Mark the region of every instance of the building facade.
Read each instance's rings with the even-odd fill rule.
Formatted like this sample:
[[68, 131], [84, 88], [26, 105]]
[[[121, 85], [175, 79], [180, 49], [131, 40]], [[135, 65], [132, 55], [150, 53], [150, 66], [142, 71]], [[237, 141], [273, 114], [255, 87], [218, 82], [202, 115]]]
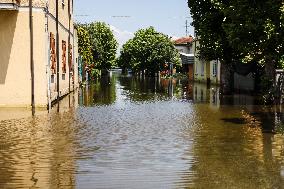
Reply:
[[[58, 98], [62, 97], [74, 90], [78, 85], [78, 68], [77, 64], [78, 60], [76, 32], [74, 28], [73, 19], [73, 0], [63, 0], [59, 1], [53, 0], [33, 0], [33, 6], [32, 10], [33, 16], [33, 28], [34, 54], [33, 58], [34, 62], [35, 98], [35, 103], [36, 107], [46, 107]], [[29, 22], [30, 21], [29, 14], [28, 0], [0, 0], [0, 92], [0, 107], [31, 107], [31, 86], [30, 45], [31, 40]], [[56, 5], [58, 2], [58, 18], [56, 15]], [[57, 36], [57, 27], [58, 25], [58, 39]], [[59, 47], [57, 50], [57, 41]]]
[[198, 48], [199, 44], [199, 42], [198, 38], [195, 38], [193, 42], [193, 50], [195, 59], [194, 68], [194, 80], [207, 83], [210, 84], [220, 84], [221, 74], [221, 65], [220, 61], [216, 60], [211, 61], [207, 61], [201, 58], [200, 57]]
[[183, 37], [175, 40], [174, 43], [175, 48], [177, 49], [180, 54], [180, 55], [182, 62], [182, 72], [187, 74], [189, 79], [190, 80], [194, 80], [194, 63], [193, 44], [193, 37], [191, 36], [187, 37]]

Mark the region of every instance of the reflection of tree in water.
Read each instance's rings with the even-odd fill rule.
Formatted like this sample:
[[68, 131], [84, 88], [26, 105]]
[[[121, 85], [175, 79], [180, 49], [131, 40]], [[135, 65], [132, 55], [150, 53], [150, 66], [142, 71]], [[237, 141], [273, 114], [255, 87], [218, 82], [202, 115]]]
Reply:
[[124, 88], [125, 95], [130, 99], [134, 101], [144, 101], [161, 100], [165, 100], [172, 96], [179, 97], [181, 96], [181, 86], [177, 85], [177, 80], [162, 79], [153, 77], [125, 77], [121, 76], [122, 77], [119, 77], [120, 86], [121, 84]]
[[[192, 149], [190, 149], [193, 161], [190, 162], [190, 170], [182, 176], [181, 180], [193, 179], [193, 184], [189, 184], [188, 188], [277, 188], [282, 187], [284, 183], [283, 177], [281, 177], [281, 166], [283, 166], [283, 156], [281, 159], [281, 154], [283, 154], [284, 140], [270, 134], [263, 134], [261, 129], [257, 127], [253, 128], [249, 125], [248, 121], [240, 122], [232, 122], [223, 120], [232, 120], [241, 116], [239, 107], [222, 107], [217, 111], [210, 110], [206, 104], [200, 104], [195, 108], [198, 122], [197, 125], [198, 129], [191, 129], [190, 132], [194, 131], [194, 134], [190, 134], [190, 140], [194, 140]], [[281, 143], [281, 148], [274, 143]], [[282, 152], [274, 153], [279, 150]]]
[[83, 105], [87, 106], [100, 105], [109, 105], [115, 102], [116, 100], [116, 76], [111, 76], [113, 77], [103, 77], [97, 80], [90, 83], [90, 85], [83, 89], [82, 95], [83, 97]]
[[92, 89], [93, 93], [92, 98], [93, 96], [93, 103], [96, 104], [101, 104], [108, 105], [114, 103], [116, 100], [116, 77], [114, 76], [112, 77], [103, 77], [93, 85], [94, 88]]

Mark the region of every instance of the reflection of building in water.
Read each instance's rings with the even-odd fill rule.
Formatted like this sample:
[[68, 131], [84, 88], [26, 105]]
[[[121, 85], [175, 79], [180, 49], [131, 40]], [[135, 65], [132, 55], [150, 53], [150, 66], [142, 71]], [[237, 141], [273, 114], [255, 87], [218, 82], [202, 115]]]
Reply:
[[209, 89], [208, 85], [201, 83], [194, 83], [193, 87], [194, 91], [193, 89], [194, 102], [199, 103], [208, 103], [213, 107], [219, 107], [220, 105], [220, 96], [219, 89], [218, 87], [210, 88]]
[[60, 113], [56, 113], [55, 109], [49, 114], [42, 115], [35, 118], [29, 118], [18, 120], [14, 120], [0, 121], [0, 188], [75, 188], [75, 178], [76, 164], [75, 160], [76, 156], [76, 132], [77, 126], [74, 121], [75, 117], [75, 109], [78, 103], [78, 95], [74, 93], [62, 100], [59, 105]]

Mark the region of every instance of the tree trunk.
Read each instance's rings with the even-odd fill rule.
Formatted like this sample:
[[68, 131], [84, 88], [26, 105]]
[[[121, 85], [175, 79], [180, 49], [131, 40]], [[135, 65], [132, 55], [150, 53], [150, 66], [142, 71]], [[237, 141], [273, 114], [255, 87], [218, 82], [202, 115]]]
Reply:
[[232, 94], [233, 90], [234, 78], [233, 65], [229, 63], [222, 63], [221, 66], [221, 91], [223, 95], [227, 95]]
[[266, 58], [265, 61], [265, 71], [266, 85], [268, 85], [263, 87], [266, 89], [263, 89], [265, 93], [266, 99], [266, 103], [269, 104], [280, 102], [281, 95], [279, 90], [277, 87], [275, 74], [276, 74], [275, 66], [275, 62], [274, 60], [270, 58]]
[[271, 82], [271, 88], [274, 83], [275, 85], [275, 79], [276, 81], [275, 74], [275, 61], [270, 59], [266, 59], [265, 62], [265, 75], [267, 79]]

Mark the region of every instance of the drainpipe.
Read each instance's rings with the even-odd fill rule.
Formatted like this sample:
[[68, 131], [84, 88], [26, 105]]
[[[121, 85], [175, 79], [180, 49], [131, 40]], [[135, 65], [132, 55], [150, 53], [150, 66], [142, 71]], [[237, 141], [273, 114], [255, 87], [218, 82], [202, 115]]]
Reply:
[[69, 94], [71, 91], [70, 87], [71, 87], [70, 81], [71, 83], [70, 79], [71, 73], [70, 74], [71, 70], [71, 65], [72, 65], [70, 61], [70, 31], [71, 33], [70, 28], [70, 23], [71, 17], [70, 10], [71, 12], [70, 4], [70, 0], [68, 0], [68, 60], [69, 76], [69, 86], [68, 84], [69, 90]]
[[58, 4], [58, 0], [56, 0], [56, 46], [57, 62], [57, 103], [59, 103], [60, 97], [60, 91], [59, 76], [60, 70], [59, 72], [60, 67], [59, 65], [60, 61], [59, 56], [60, 51], [59, 50], [59, 19], [58, 21], [59, 17], [59, 13], [57, 12], [59, 12], [58, 8], [59, 10]]
[[30, 62], [31, 78], [31, 100], [32, 112], [32, 116], [36, 115], [35, 114], [35, 100], [34, 79], [34, 67], [33, 50], [33, 19], [32, 8], [33, 8], [32, 4], [32, 0], [29, 0], [29, 18], [30, 34]]
[[46, 0], [46, 30], [47, 44], [46, 42], [47, 46], [47, 66], [46, 70], [47, 76], [47, 89], [48, 105], [48, 111], [52, 110], [51, 109], [51, 80], [50, 67], [51, 69], [50, 60], [50, 44], [49, 27], [49, 22], [48, 17], [49, 9], [48, 0]]

